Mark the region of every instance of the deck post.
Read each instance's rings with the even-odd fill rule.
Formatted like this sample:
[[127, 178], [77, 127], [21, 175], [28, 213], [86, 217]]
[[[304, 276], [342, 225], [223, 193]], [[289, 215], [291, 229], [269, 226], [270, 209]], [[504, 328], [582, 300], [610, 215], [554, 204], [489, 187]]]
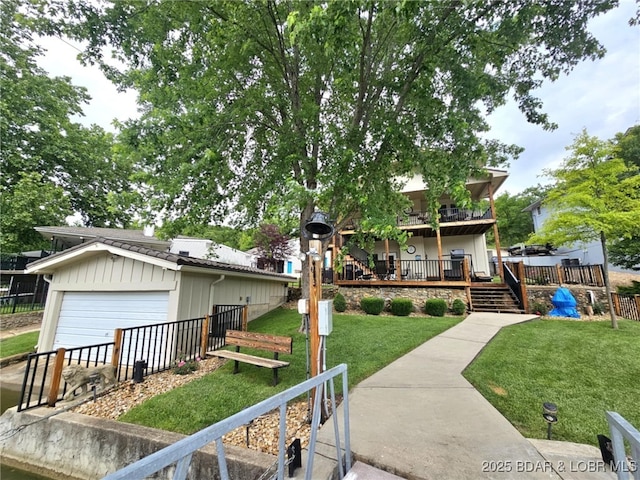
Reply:
[[64, 362], [65, 358], [66, 350], [65, 348], [59, 348], [56, 353], [53, 372], [47, 402], [49, 407], [55, 407], [59, 391], [61, 380], [61, 373], [64, 366]]
[[208, 314], [206, 314], [202, 326], [201, 335], [200, 356], [202, 359], [206, 358], [206, 354], [208, 345], [209, 331], [210, 318]]
[[497, 218], [495, 206], [493, 187], [491, 181], [489, 181], [488, 188], [488, 192], [490, 204], [491, 217], [494, 220], [493, 227], [495, 243], [498, 266], [498, 274], [502, 282], [504, 282], [504, 270], [502, 260], [500, 242], [499, 231], [497, 222]]

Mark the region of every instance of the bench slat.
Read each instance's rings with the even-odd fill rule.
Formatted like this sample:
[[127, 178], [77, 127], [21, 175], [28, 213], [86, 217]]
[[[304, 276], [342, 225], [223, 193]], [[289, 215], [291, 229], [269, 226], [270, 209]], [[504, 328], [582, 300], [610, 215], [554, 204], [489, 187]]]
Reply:
[[266, 368], [280, 368], [289, 366], [289, 362], [259, 357], [237, 352], [226, 350], [218, 350], [212, 353], [214, 355], [222, 358], [226, 358], [243, 362]]
[[292, 337], [287, 337], [259, 333], [238, 331], [232, 330], [227, 330], [225, 340], [227, 345], [231, 345], [256, 349], [280, 353], [292, 354]]

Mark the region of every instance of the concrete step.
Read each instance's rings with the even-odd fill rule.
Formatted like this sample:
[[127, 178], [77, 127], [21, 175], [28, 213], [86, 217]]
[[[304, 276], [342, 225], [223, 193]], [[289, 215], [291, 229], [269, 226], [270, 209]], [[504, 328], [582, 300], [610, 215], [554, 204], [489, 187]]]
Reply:
[[344, 476], [344, 480], [404, 480], [404, 477], [397, 476], [363, 463], [361, 462], [356, 462], [348, 473]]

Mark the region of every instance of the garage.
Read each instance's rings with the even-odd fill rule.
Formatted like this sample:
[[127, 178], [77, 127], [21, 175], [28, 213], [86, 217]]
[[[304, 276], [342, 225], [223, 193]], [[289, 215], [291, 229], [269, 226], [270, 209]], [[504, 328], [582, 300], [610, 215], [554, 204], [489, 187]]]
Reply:
[[124, 328], [167, 322], [169, 292], [146, 291], [144, 292], [65, 292], [63, 296], [58, 325], [55, 335], [54, 350], [61, 347], [68, 348], [112, 342], [115, 328]]

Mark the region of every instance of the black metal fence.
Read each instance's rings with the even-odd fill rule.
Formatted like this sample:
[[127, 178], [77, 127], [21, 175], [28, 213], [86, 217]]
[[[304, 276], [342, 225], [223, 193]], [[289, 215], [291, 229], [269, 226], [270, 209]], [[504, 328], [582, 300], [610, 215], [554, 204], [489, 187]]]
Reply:
[[108, 363], [111, 359], [111, 353], [114, 346], [113, 342], [106, 343], [40, 353], [32, 353], [28, 355], [24, 378], [21, 390], [20, 401], [18, 405], [18, 411], [25, 410], [48, 404], [53, 405], [57, 401], [63, 398], [67, 391], [67, 384], [65, 383], [61, 391], [58, 387], [60, 383], [60, 372], [64, 366], [77, 364], [89, 367]]
[[[67, 365], [78, 364], [90, 367], [106, 364], [117, 365], [117, 381], [124, 381], [134, 378], [136, 368], [142, 369], [139, 373], [142, 377], [170, 369], [181, 359], [191, 360], [203, 354], [202, 350], [211, 351], [225, 346], [226, 329], [242, 330], [245, 326], [245, 305], [215, 305], [212, 314], [205, 317], [180, 321], [148, 325], [115, 330], [114, 342], [39, 353], [33, 353], [28, 356], [18, 409], [20, 411], [48, 404], [52, 406], [67, 393], [67, 386], [61, 378], [61, 370]], [[63, 389], [59, 388], [63, 382]]]
[[0, 313], [5, 314], [10, 314], [44, 309], [48, 292], [49, 284], [40, 277], [34, 282], [19, 282], [11, 283], [0, 297]]

